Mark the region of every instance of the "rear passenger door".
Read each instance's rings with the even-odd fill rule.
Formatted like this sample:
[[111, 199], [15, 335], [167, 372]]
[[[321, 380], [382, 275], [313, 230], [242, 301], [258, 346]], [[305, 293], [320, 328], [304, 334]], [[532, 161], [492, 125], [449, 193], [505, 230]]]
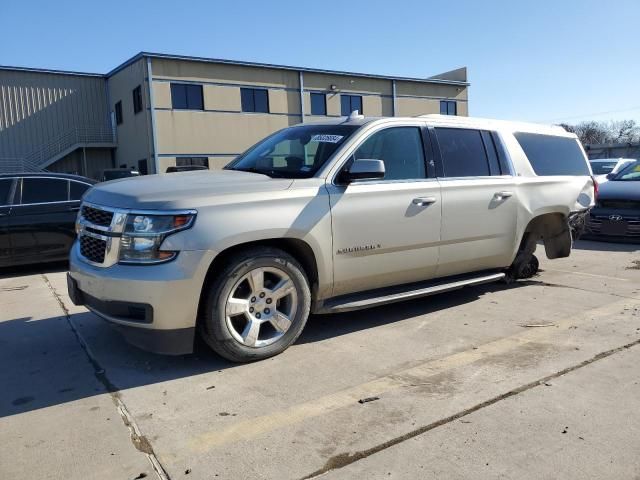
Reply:
[[18, 263], [32, 263], [36, 261], [51, 261], [64, 259], [68, 254], [70, 248], [75, 238], [75, 221], [79, 201], [69, 201], [69, 180], [64, 178], [30, 177], [24, 177], [19, 185], [19, 195], [9, 217], [9, 225], [14, 261]]
[[514, 249], [517, 215], [517, 193], [515, 181], [504, 149], [497, 133], [475, 129], [434, 127], [429, 130], [433, 134], [437, 160], [438, 177], [441, 187], [442, 205], [441, 243], [438, 276], [445, 276], [507, 266], [511, 263]]

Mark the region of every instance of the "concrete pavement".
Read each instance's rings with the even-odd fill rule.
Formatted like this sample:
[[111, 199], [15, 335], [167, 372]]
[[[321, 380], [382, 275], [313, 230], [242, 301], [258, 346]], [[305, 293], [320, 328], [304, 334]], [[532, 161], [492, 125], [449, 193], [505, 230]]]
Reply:
[[[344, 478], [427, 478], [489, 476], [540, 478], [560, 471], [563, 478], [583, 478], [588, 471], [598, 478], [605, 457], [613, 461], [608, 468], [615, 478], [634, 478], [640, 471], [630, 454], [640, 448], [631, 434], [638, 426], [629, 415], [640, 406], [632, 367], [640, 349], [640, 271], [632, 267], [640, 257], [639, 247], [581, 241], [570, 259], [551, 261], [541, 258], [543, 271], [537, 278], [511, 286], [497, 284], [471, 288], [421, 300], [342, 315], [312, 317], [299, 342], [279, 357], [249, 365], [229, 364], [205, 350], [185, 357], [159, 357], [130, 347], [105, 323], [68, 301], [63, 272], [0, 278], [0, 295], [10, 300], [0, 317], [3, 368], [1, 380], [9, 386], [0, 396], [0, 438], [3, 444], [29, 432], [6, 452], [0, 452], [0, 477], [25, 478], [5, 460], [20, 459], [19, 464], [40, 467], [55, 459], [70, 478], [133, 478], [141, 473], [172, 478], [304, 478], [322, 475]], [[52, 453], [52, 439], [65, 437], [75, 431], [80, 448]], [[77, 427], [87, 405], [108, 409], [111, 421], [87, 418]], [[42, 394], [28, 373], [45, 366], [47, 387]], [[39, 350], [57, 353], [45, 361], [33, 353]], [[596, 443], [608, 445], [598, 455], [590, 453]], [[114, 443], [122, 462], [109, 458]], [[22, 405], [11, 405], [19, 397], [34, 397]], [[569, 428], [567, 433], [556, 433], [556, 425]], [[94, 476], [76, 469], [79, 462]], [[117, 409], [125, 409], [126, 426]], [[24, 290], [1, 290], [26, 285]], [[363, 403], [357, 401], [369, 397], [378, 399]], [[75, 384], [63, 376], [74, 374]]]

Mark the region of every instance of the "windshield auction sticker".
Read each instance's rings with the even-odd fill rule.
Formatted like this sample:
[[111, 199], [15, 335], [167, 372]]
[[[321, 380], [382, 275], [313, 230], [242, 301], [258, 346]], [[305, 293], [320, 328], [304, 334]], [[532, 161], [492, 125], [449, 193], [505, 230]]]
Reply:
[[340, 135], [339, 135], [317, 134], [317, 135], [312, 136], [311, 141], [327, 143], [337, 143], [344, 137]]

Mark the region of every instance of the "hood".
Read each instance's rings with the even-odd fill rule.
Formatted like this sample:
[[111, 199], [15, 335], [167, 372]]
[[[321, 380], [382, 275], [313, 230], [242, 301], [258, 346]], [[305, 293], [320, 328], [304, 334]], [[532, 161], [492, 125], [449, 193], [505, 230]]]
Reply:
[[286, 190], [293, 183], [292, 179], [274, 179], [261, 174], [228, 170], [219, 170], [215, 171], [194, 171], [133, 177], [115, 180], [99, 184], [87, 192], [83, 200], [100, 205], [121, 208], [158, 209], [192, 208], [205, 204], [215, 203], [212, 197], [239, 194], [250, 194]]
[[599, 185], [598, 199], [617, 200], [629, 200], [640, 201], [640, 181], [635, 180], [627, 181], [621, 181], [611, 180]]

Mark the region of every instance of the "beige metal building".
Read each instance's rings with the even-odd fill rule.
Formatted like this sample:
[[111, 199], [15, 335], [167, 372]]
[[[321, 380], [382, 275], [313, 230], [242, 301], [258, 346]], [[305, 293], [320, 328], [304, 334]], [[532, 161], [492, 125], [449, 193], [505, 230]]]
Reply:
[[366, 116], [411, 116], [428, 113], [468, 115], [468, 87], [466, 67], [424, 79], [385, 76], [152, 53], [140, 53], [105, 75], [7, 67], [0, 67], [0, 171], [31, 170], [43, 169], [84, 174], [96, 178], [104, 168], [127, 166], [148, 173], [163, 172], [171, 165], [203, 164], [218, 169], [264, 136], [288, 126], [324, 117], [340, 117], [356, 109]]

